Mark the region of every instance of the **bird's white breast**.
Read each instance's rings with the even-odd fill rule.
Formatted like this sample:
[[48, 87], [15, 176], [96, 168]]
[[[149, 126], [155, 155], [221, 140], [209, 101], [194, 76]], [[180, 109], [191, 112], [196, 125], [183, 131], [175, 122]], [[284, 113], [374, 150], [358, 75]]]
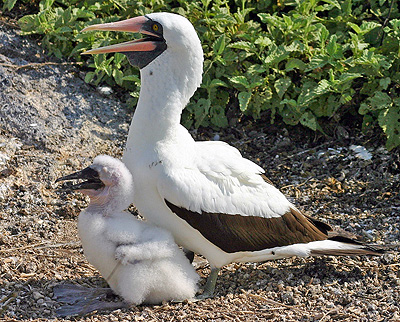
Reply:
[[[116, 289], [117, 285], [117, 281], [113, 278], [109, 279], [108, 278], [113, 270], [117, 265], [117, 261], [115, 259], [115, 247], [114, 243], [107, 239], [105, 235], [106, 229], [107, 229], [108, 219], [100, 214], [93, 214], [82, 210], [78, 218], [78, 230], [85, 256], [90, 263], [98, 269], [101, 274], [107, 281], [112, 289]], [[113, 274], [114, 278], [118, 274]]]

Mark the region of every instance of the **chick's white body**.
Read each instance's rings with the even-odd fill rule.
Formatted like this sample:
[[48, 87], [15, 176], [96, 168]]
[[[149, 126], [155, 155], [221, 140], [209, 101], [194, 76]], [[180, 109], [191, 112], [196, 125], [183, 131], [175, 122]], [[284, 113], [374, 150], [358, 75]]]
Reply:
[[[169, 300], [181, 300], [192, 298], [197, 290], [197, 282], [199, 278], [193, 267], [183, 253], [175, 243], [171, 234], [163, 229], [145, 223], [120, 209], [126, 207], [129, 202], [127, 197], [132, 188], [129, 188], [129, 181], [132, 180], [130, 173], [120, 161], [106, 156], [96, 157], [93, 167], [97, 170], [101, 164], [100, 177], [106, 185], [108, 201], [103, 204], [91, 195], [91, 202], [87, 208], [81, 212], [78, 218], [78, 229], [85, 255], [88, 261], [99, 270], [114, 292], [123, 297], [126, 302], [133, 304], [149, 303], [153, 304]], [[116, 179], [112, 179], [113, 183], [109, 188], [107, 182], [101, 178], [105, 167], [108, 172], [117, 170], [111, 168], [110, 163], [114, 166], [118, 165], [118, 172], [123, 167], [124, 173], [113, 175]]]

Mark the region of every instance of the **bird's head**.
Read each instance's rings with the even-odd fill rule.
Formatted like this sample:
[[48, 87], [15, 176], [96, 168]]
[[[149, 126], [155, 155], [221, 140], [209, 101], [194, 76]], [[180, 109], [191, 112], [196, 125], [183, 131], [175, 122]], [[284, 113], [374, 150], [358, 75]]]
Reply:
[[158, 56], [167, 51], [171, 53], [178, 53], [187, 52], [188, 56], [202, 54], [201, 44], [193, 25], [185, 17], [175, 14], [161, 12], [163, 13], [152, 13], [147, 15], [116, 22], [101, 24], [97, 24], [86, 27], [81, 31], [91, 31], [95, 30], [106, 31], [120, 31], [137, 33], [141, 33], [144, 37], [142, 38], [122, 43], [98, 48], [84, 52], [83, 54], [93, 54], [118, 52], [126, 54], [131, 64], [137, 66], [142, 69], [155, 60]]
[[82, 54], [94, 54], [120, 52], [126, 55], [131, 64], [140, 68], [142, 75], [142, 86], [149, 87], [149, 96], [154, 95], [155, 87], [158, 92], [163, 89], [171, 90], [173, 87], [179, 90], [181, 94], [182, 107], [184, 107], [201, 83], [203, 68], [203, 52], [200, 40], [193, 26], [188, 19], [180, 15], [169, 13], [152, 13], [147, 15], [116, 22], [92, 25], [85, 28], [81, 31], [101, 30], [108, 31], [123, 31], [143, 34], [142, 38], [122, 43], [94, 49], [85, 52]]
[[133, 197], [133, 182], [132, 175], [126, 167], [120, 160], [104, 155], [100, 155], [94, 159], [93, 164], [82, 170], [57, 179], [56, 182], [79, 179], [84, 181], [68, 186], [69, 189], [82, 192], [90, 197], [90, 207], [107, 212], [117, 212], [126, 209], [130, 204]]

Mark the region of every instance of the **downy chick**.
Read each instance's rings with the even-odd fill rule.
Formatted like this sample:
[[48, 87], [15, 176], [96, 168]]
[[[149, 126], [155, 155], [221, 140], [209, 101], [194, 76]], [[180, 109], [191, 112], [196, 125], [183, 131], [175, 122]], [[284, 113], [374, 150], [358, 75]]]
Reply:
[[[199, 276], [183, 253], [175, 243], [171, 234], [165, 230], [148, 224], [135, 218], [132, 214], [124, 211], [130, 204], [134, 188], [132, 175], [121, 161], [106, 155], [102, 155], [95, 158], [93, 164], [81, 171], [57, 179], [57, 181], [77, 179], [86, 180], [69, 188], [82, 192], [90, 197], [90, 202], [87, 208], [80, 213], [78, 219], [78, 230], [85, 256], [90, 263], [99, 270], [113, 291], [124, 299], [120, 306], [109, 303], [105, 306], [95, 304], [98, 291], [94, 297], [86, 295], [87, 309], [83, 312], [77, 307], [63, 307], [59, 313], [63, 315], [85, 314], [93, 310], [107, 309], [130, 305], [137, 305], [142, 303], [155, 304], [164, 301], [175, 300], [179, 301], [191, 298], [196, 294]], [[79, 303], [79, 299], [73, 299], [73, 295], [82, 293], [82, 288], [77, 291], [70, 287], [64, 288], [60, 287], [55, 290], [55, 295], [62, 301]]]

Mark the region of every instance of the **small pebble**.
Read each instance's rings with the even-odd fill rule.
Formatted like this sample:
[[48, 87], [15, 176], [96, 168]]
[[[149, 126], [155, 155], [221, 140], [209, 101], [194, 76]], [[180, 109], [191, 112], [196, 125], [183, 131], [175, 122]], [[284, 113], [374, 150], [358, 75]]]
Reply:
[[32, 294], [33, 297], [36, 301], [43, 298], [44, 297], [40, 292], [36, 291], [35, 290]]
[[105, 95], [107, 96], [112, 94], [113, 92], [112, 88], [107, 86], [100, 86], [96, 89], [98, 90], [100, 94]]

